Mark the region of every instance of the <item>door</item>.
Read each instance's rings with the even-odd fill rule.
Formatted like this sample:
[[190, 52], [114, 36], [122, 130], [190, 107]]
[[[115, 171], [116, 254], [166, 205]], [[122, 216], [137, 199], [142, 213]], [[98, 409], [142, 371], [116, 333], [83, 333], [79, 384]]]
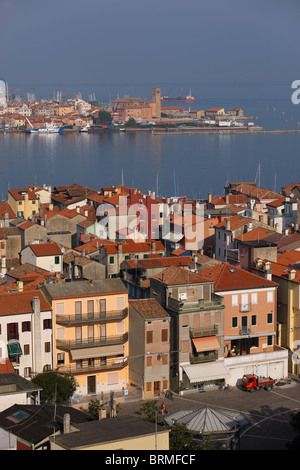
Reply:
[[88, 328], [88, 341], [89, 343], [93, 343], [94, 341], [94, 325], [89, 325]]
[[82, 302], [80, 301], [75, 301], [75, 319], [77, 320], [81, 320], [82, 318]]
[[106, 315], [106, 299], [100, 299], [99, 302], [99, 307], [100, 317], [105, 317]]
[[95, 394], [96, 392], [96, 375], [92, 375], [94, 376], [88, 376], [87, 379], [87, 384], [88, 394]]
[[155, 381], [154, 384], [154, 394], [155, 396], [159, 396], [160, 394], [160, 381]]
[[82, 342], [82, 327], [75, 327], [75, 340], [76, 344], [81, 344]]
[[90, 319], [94, 318], [94, 301], [92, 300], [88, 300], [87, 303], [88, 314], [88, 318]]
[[247, 332], [248, 326], [248, 317], [246, 316], [242, 316], [241, 321], [242, 334]]

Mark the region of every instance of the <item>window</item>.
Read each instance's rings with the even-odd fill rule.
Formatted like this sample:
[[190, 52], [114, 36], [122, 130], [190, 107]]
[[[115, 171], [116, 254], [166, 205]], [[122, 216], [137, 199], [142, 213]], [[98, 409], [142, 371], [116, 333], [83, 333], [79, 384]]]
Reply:
[[167, 342], [168, 340], [168, 329], [162, 329], [161, 340], [163, 342]]
[[152, 356], [147, 356], [146, 361], [146, 363], [147, 367], [151, 367], [152, 365]]
[[65, 362], [65, 353], [57, 353], [57, 365], [62, 364], [66, 363]]
[[273, 344], [273, 336], [268, 336], [267, 339], [267, 344], [268, 346], [272, 346]]
[[51, 342], [45, 342], [44, 345], [45, 349], [45, 353], [50, 352], [51, 352], [50, 343]]
[[269, 291], [268, 293], [267, 291], [267, 301], [268, 303], [272, 303], [273, 301], [273, 291]]
[[167, 354], [163, 354], [162, 359], [162, 365], [168, 365], [168, 356]]
[[60, 257], [59, 256], [55, 256], [55, 263], [56, 265], [60, 263]]
[[31, 369], [30, 367], [26, 367], [25, 369], [24, 367], [24, 377], [30, 377], [31, 375]]
[[30, 353], [30, 346], [29, 344], [25, 344], [24, 347], [24, 355], [29, 355]]
[[114, 264], [114, 256], [110, 256], [109, 259], [109, 263], [110, 265]]
[[232, 295], [232, 306], [237, 306], [238, 304], [238, 295], [234, 294], [236, 295]]
[[146, 340], [147, 344], [153, 343], [153, 331], [147, 331]]
[[257, 317], [256, 315], [252, 315], [251, 318], [251, 325], [253, 326], [257, 325]]
[[273, 323], [273, 313], [268, 313], [267, 316], [267, 323], [269, 324]]
[[32, 331], [31, 330], [31, 322], [29, 321], [25, 322], [22, 322], [22, 332]]
[[251, 300], [252, 304], [257, 304], [257, 293], [252, 293], [251, 296]]
[[236, 328], [238, 325], [238, 317], [232, 317], [232, 328]]
[[52, 319], [44, 319], [43, 322], [43, 327], [44, 331], [46, 329], [51, 329], [52, 327]]

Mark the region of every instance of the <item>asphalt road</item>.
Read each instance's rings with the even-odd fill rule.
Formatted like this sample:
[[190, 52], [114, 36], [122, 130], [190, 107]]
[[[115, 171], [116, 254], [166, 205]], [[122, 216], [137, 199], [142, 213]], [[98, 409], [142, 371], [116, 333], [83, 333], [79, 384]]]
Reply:
[[[296, 435], [290, 424], [292, 415], [300, 411], [300, 379], [293, 377], [291, 383], [275, 386], [272, 391], [259, 390], [253, 393], [245, 392], [238, 388], [234, 387], [232, 391], [226, 391], [214, 390], [202, 392], [193, 392], [180, 396], [174, 395], [173, 401], [165, 398], [158, 398], [156, 402], [160, 405], [162, 400], [170, 414], [181, 409], [188, 409], [195, 410], [201, 408], [206, 405], [210, 407], [221, 409], [227, 409], [241, 412], [249, 419], [250, 423], [241, 433], [240, 450], [287, 450], [286, 444], [292, 440]], [[136, 401], [121, 404], [120, 415], [129, 414], [134, 414], [140, 407], [143, 401]]]

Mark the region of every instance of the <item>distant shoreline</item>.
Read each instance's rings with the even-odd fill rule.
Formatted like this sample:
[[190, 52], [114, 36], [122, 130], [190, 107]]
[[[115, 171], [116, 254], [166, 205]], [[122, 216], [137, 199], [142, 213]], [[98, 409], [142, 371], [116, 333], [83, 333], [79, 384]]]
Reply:
[[[112, 133], [132, 133], [149, 132], [153, 135], [177, 135], [200, 134], [272, 134], [279, 134], [300, 133], [300, 129], [291, 129], [265, 130], [261, 127], [256, 126], [251, 128], [243, 127], [235, 128], [229, 127], [219, 128], [200, 128], [196, 127], [174, 128], [147, 128], [143, 129], [139, 128], [126, 128], [121, 131], [117, 130], [105, 129], [97, 131], [87, 132], [82, 132], [78, 129], [69, 129], [63, 130], [61, 134], [67, 135], [74, 134], [81, 134], [85, 135], [89, 134]], [[0, 134], [26, 134], [25, 130], [4, 129], [0, 129]], [[49, 136], [54, 134], [45, 134]]]

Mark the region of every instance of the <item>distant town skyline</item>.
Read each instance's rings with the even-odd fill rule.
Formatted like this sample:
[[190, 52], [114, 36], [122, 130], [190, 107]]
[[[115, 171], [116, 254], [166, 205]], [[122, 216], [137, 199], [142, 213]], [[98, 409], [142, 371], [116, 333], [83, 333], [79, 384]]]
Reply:
[[297, 22], [299, 15], [299, 4], [295, 1], [264, 0], [248, 2], [237, 0], [212, 0], [208, 2], [192, 0], [181, 2], [174, 0], [143, 2], [136, 0], [114, 0], [107, 2], [100, 0], [87, 0], [83, 3], [76, 0], [53, 0], [49, 3], [36, 0], [2, 0], [0, 23], [0, 75], [9, 82], [26, 84], [67, 82], [71, 83], [144, 82], [155, 84], [179, 82], [192, 83], [201, 82], [246, 84], [283, 82], [290, 83], [300, 78], [298, 59], [298, 45], [300, 41], [300, 33]]

